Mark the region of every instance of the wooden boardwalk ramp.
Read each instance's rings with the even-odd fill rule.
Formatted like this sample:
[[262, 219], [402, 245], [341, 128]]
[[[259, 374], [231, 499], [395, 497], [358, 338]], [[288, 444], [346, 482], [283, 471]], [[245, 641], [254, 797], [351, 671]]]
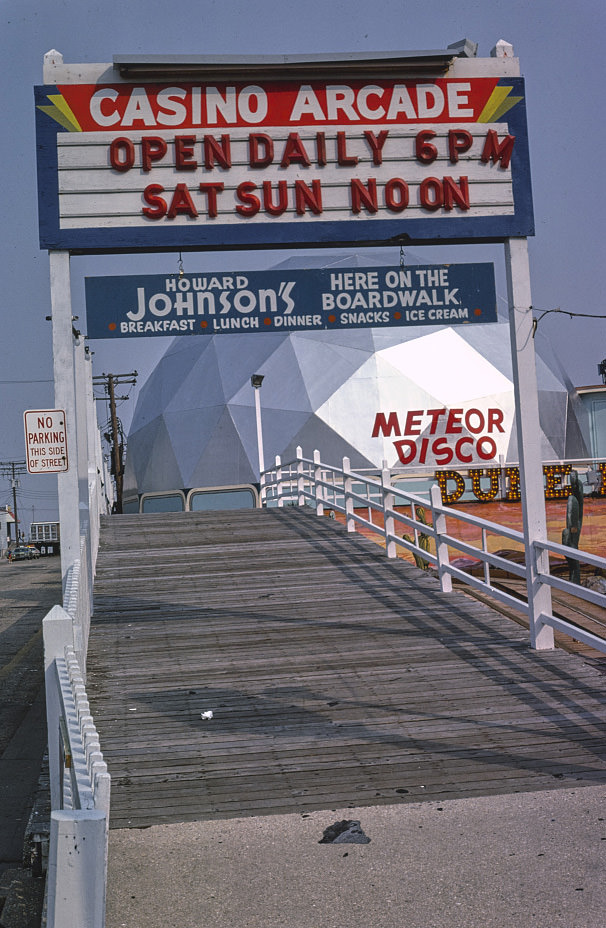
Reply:
[[529, 648], [527, 631], [463, 593], [442, 594], [436, 580], [401, 560], [390, 561], [378, 545], [306, 510], [289, 508], [233, 512], [116, 516], [104, 518], [95, 589], [95, 609], [89, 647], [87, 691], [112, 779], [111, 828], [138, 827], [159, 823], [464, 797], [606, 783], [606, 676], [578, 656], [561, 651], [535, 652]]

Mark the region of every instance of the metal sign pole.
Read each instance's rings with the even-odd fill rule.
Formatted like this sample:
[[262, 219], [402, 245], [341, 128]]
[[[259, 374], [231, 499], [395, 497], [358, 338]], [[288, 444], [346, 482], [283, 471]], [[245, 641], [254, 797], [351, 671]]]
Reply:
[[80, 554], [79, 493], [76, 428], [75, 366], [74, 361], [71, 292], [70, 279], [70, 257], [68, 251], [51, 251], [49, 255], [50, 267], [50, 287], [52, 314], [52, 332], [55, 397], [55, 406], [65, 411], [67, 447], [74, 449], [68, 471], [57, 474], [59, 506], [62, 580], [64, 591], [68, 571]]
[[79, 499], [83, 501], [88, 500], [88, 464], [87, 419], [87, 366], [85, 356], [84, 339], [81, 333], [77, 339], [74, 334], [75, 341], [74, 348], [75, 380], [76, 424], [76, 429], [78, 438], [77, 459], [79, 486]]
[[542, 465], [540, 441], [540, 427], [533, 332], [533, 322], [527, 240], [523, 238], [505, 240], [505, 249], [515, 404], [524, 535], [525, 539], [527, 583], [531, 647], [538, 649], [550, 649], [554, 647], [553, 629], [540, 621], [541, 614], [551, 614], [551, 589], [538, 579], [538, 570], [548, 573], [548, 552], [535, 553], [534, 541], [547, 539]]
[[[261, 475], [265, 469], [264, 462], [264, 453], [263, 444], [262, 425], [260, 395], [260, 388], [263, 377], [260, 375], [253, 375], [252, 381], [254, 389], [255, 405], [256, 430], [258, 455], [259, 471]], [[255, 377], [258, 379], [255, 384]]]

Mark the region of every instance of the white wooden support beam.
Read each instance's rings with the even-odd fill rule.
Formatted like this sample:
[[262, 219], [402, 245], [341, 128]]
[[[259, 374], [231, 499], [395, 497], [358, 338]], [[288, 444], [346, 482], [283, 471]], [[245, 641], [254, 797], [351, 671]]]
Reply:
[[80, 527], [77, 429], [75, 387], [75, 375], [69, 251], [49, 252], [54, 381], [55, 389], [55, 407], [65, 411], [66, 420], [65, 425], [68, 453], [68, 470], [58, 474], [58, 493], [61, 536], [61, 562], [62, 578], [64, 589], [68, 570], [80, 555]]
[[539, 579], [539, 572], [549, 573], [548, 552], [536, 550], [534, 542], [547, 540], [541, 447], [540, 442], [540, 426], [534, 345], [534, 333], [527, 239], [507, 239], [505, 246], [511, 347], [513, 370], [521, 496], [526, 556], [526, 571], [531, 647], [540, 650], [554, 648], [553, 629], [542, 622], [541, 615], [552, 613], [550, 587]]

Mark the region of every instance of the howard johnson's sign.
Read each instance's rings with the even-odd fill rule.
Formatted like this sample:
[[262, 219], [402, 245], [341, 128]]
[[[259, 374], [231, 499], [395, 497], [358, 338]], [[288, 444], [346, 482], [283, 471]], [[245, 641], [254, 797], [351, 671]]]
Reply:
[[270, 332], [374, 327], [455, 325], [497, 322], [493, 264], [461, 264], [463, 265], [258, 271], [139, 276], [91, 277], [85, 280], [88, 335], [92, 338], [205, 334], [237, 332]]

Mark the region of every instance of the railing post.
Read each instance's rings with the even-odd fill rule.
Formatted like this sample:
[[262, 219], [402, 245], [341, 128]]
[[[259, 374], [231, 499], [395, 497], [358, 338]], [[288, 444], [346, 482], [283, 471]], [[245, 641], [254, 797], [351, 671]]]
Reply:
[[47, 921], [48, 928], [104, 928], [107, 862], [107, 822], [105, 812], [100, 810], [77, 810], [65, 811], [57, 810], [51, 812], [51, 826], [47, 886], [48, 886]]
[[304, 473], [302, 455], [302, 449], [299, 445], [296, 449], [296, 455], [297, 463], [296, 467], [297, 471], [297, 483], [298, 505], [303, 507], [305, 503], [304, 490]]
[[61, 606], [55, 605], [43, 620], [43, 634], [46, 700], [50, 788], [51, 794], [51, 809], [58, 809], [61, 804], [61, 772], [62, 768], [60, 752], [60, 724], [61, 710], [56, 667], [55, 662], [57, 658], [63, 658], [66, 646], [73, 647], [73, 634], [71, 617]]
[[448, 545], [441, 537], [446, 534], [446, 516], [441, 510], [442, 500], [439, 485], [435, 484], [430, 488], [430, 495], [432, 510], [432, 521], [435, 533], [436, 553], [438, 564], [438, 574], [441, 586], [443, 592], [452, 592], [452, 578], [447, 569], [449, 562]]
[[99, 517], [103, 509], [100, 484], [101, 472], [101, 454], [100, 433], [97, 426], [92, 374], [92, 357], [89, 348], [85, 346], [86, 374], [85, 378], [86, 388], [87, 438], [87, 455], [88, 489], [90, 529], [91, 565], [95, 565], [98, 546], [99, 526]]
[[283, 495], [283, 474], [281, 464], [281, 457], [278, 455], [275, 456], [276, 482], [276, 491], [278, 500], [277, 504], [279, 508], [282, 508], [284, 504]]
[[506, 484], [506, 475], [505, 460], [504, 455], [499, 455], [498, 462], [499, 460], [499, 499], [505, 500], [507, 491]]
[[313, 454], [314, 466], [314, 491], [316, 506], [316, 516], [323, 516], [324, 512], [324, 504], [323, 506], [324, 496], [323, 487], [321, 486], [322, 472], [320, 465], [320, 451], [316, 449]]
[[102, 765], [96, 765], [93, 769], [93, 780], [95, 803], [95, 807], [105, 813], [107, 821], [109, 824], [111, 784], [111, 776], [107, 770], [107, 766], [104, 761]]
[[88, 398], [88, 373], [91, 367], [86, 362], [84, 342], [84, 337], [80, 334], [74, 338], [74, 370], [77, 447], [74, 451], [75, 463], [78, 469], [79, 509], [81, 518], [80, 535], [86, 534], [82, 528], [82, 513], [90, 525], [90, 508], [88, 474], [89, 453], [87, 404]]
[[346, 514], [346, 525], [348, 533], [354, 533], [356, 530], [355, 521], [353, 517], [354, 503], [352, 495], [353, 487], [353, 480], [351, 474], [351, 467], [349, 457], [343, 457], [343, 476], [344, 498]]
[[[484, 560], [484, 581], [488, 587], [490, 585], [490, 565], [488, 560]], [[482, 549], [485, 554], [488, 552], [488, 534], [485, 528], [482, 528]]]
[[[387, 513], [394, 508], [395, 498], [394, 494], [391, 490], [391, 475], [389, 470], [384, 466], [381, 473], [382, 489], [382, 499], [386, 553], [389, 558], [397, 558], [397, 548], [395, 540], [389, 537], [395, 535], [395, 528], [394, 517]], [[385, 489], [389, 486], [389, 490]]]

